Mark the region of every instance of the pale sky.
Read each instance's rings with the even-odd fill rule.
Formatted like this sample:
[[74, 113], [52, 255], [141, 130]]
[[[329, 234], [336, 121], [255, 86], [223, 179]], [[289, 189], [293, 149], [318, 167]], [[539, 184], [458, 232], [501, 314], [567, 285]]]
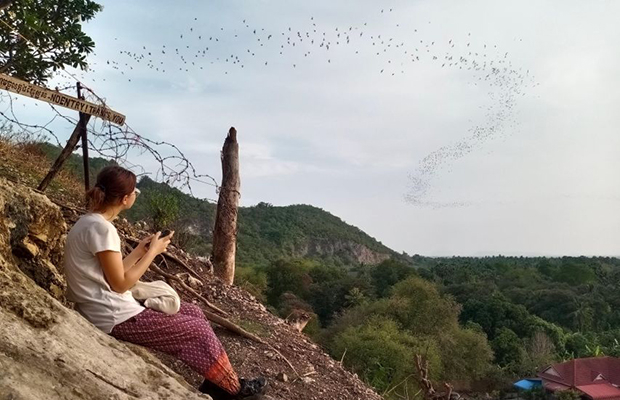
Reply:
[[[620, 23], [620, 2], [614, 1], [339, 1], [244, 1], [177, 2], [101, 0], [105, 9], [84, 27], [96, 44], [96, 55], [91, 57], [93, 71], [78, 75], [113, 108], [127, 116], [127, 123], [141, 135], [175, 143], [193, 162], [199, 171], [221, 179], [219, 153], [229, 126], [235, 126], [239, 133], [243, 206], [263, 201], [277, 205], [310, 204], [329, 211], [397, 251], [433, 256], [465, 255], [620, 255], [620, 111]], [[50, 110], [20, 98], [29, 107], [17, 108], [22, 118], [50, 119]], [[198, 197], [217, 198], [212, 187], [195, 183], [193, 190]], [[52, 126], [64, 141], [73, 127], [58, 121]], [[130, 160], [152, 170], [154, 163], [145, 155]], [[125, 51], [146, 56], [139, 63]], [[484, 80], [494, 66], [500, 70]]]

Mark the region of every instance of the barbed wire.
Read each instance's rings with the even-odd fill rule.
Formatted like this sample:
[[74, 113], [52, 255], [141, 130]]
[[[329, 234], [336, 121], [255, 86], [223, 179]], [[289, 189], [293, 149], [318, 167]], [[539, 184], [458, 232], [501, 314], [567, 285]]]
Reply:
[[58, 137], [48, 126], [52, 124], [56, 118], [56, 115], [49, 121], [43, 125], [37, 124], [30, 124], [21, 122], [15, 114], [14, 106], [13, 102], [14, 100], [11, 94], [6, 94], [0, 93], [0, 103], [8, 102], [6, 109], [0, 110], [0, 114], [6, 121], [19, 127], [21, 131], [29, 134], [34, 137], [45, 136], [49, 135], [55, 140], [57, 145], [62, 147], [61, 143]]
[[[219, 186], [214, 178], [207, 174], [199, 174], [194, 165], [185, 155], [181, 149], [173, 143], [162, 140], [154, 140], [139, 134], [128, 123], [118, 126], [104, 120], [99, 120], [95, 117], [91, 119], [87, 127], [88, 147], [102, 157], [110, 159], [119, 164], [130, 166], [134, 170], [137, 166], [143, 171], [140, 175], [147, 175], [146, 170], [141, 166], [129, 162], [128, 158], [131, 150], [136, 150], [141, 155], [148, 153], [159, 165], [159, 169], [155, 172], [156, 179], [161, 176], [161, 180], [168, 185], [186, 188], [193, 194], [191, 182], [197, 182], [215, 187], [219, 192]], [[43, 133], [54, 138], [58, 146], [63, 147], [58, 137], [49, 127], [56, 119], [60, 118], [75, 126], [79, 119], [63, 114], [55, 105], [49, 104], [55, 115], [47, 122], [43, 124], [30, 124], [21, 122], [15, 114], [12, 95], [0, 95], [0, 104], [8, 97], [8, 106], [6, 110], [0, 112], [1, 116], [24, 131], [37, 135]], [[67, 75], [82, 87], [88, 93], [83, 96], [87, 101], [109, 108], [105, 100], [75, 75], [64, 69], [58, 71]], [[5, 25], [15, 34], [26, 41], [42, 54], [42, 50], [16, 29], [4, 21], [0, 19], [1, 23]], [[75, 87], [74, 85], [68, 85], [61, 88], [55, 87], [58, 92]], [[166, 150], [173, 151], [171, 155], [164, 155]]]
[[[216, 179], [207, 174], [199, 174], [192, 162], [188, 159], [180, 148], [174, 144], [163, 140], [154, 140], [136, 133], [129, 125], [118, 126], [100, 119], [92, 119], [87, 125], [89, 148], [102, 157], [110, 159], [117, 163], [136, 166], [136, 164], [128, 163], [128, 159], [131, 150], [136, 150], [141, 155], [147, 153], [160, 165], [155, 174], [157, 178], [161, 177], [162, 182], [172, 186], [178, 186], [188, 189], [193, 195], [192, 182], [197, 182], [219, 188]], [[64, 114], [56, 106], [49, 104], [50, 108], [54, 111], [57, 117], [62, 118], [74, 125], [78, 123], [78, 119]], [[165, 150], [171, 150], [173, 154], [165, 154]], [[139, 167], [144, 171], [144, 167]], [[146, 175], [143, 171], [142, 175]]]

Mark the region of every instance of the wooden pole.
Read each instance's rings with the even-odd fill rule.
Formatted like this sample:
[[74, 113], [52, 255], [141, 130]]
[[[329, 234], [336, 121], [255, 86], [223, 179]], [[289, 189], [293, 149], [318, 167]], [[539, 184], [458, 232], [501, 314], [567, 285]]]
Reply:
[[[84, 171], [85, 193], [90, 189], [90, 183], [89, 154], [88, 150], [87, 127], [87, 114], [79, 112], [79, 120], [78, 124], [80, 128], [80, 134], [82, 139], [82, 143], [83, 163]], [[77, 97], [83, 100], [83, 96], [81, 94], [81, 84], [79, 81], [77, 84]]]
[[[51, 181], [62, 167], [62, 166], [66, 160], [71, 154], [75, 148], [80, 138], [80, 123], [78, 123], [62, 151], [55, 161], [53, 165], [48, 173], [39, 185], [37, 189], [44, 192]], [[86, 114], [82, 124], [86, 125], [90, 119], [90, 115]]]
[[213, 235], [213, 248], [212, 252], [213, 260], [214, 274], [230, 285], [234, 282], [238, 207], [240, 195], [239, 150], [237, 139], [237, 132], [235, 128], [231, 127], [223, 146], [221, 154], [222, 170], [222, 183], [220, 189]]

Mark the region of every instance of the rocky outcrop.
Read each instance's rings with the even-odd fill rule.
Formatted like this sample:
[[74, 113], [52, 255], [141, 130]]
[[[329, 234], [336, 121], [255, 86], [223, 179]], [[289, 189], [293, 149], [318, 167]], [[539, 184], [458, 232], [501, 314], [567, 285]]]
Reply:
[[178, 375], [145, 350], [118, 341], [100, 331], [74, 311], [63, 305], [65, 282], [60, 269], [63, 239], [66, 227], [59, 209], [44, 196], [0, 178], [0, 399], [103, 399], [209, 399], [194, 390]]
[[57, 299], [63, 301], [66, 285], [64, 277], [57, 267], [62, 266], [62, 253], [66, 225], [60, 210], [46, 197], [38, 194], [21, 186], [15, 185], [3, 179], [0, 183], [0, 209], [2, 220], [0, 224], [0, 250], [3, 254], [12, 255], [10, 259], [28, 276]]
[[295, 257], [313, 257], [336, 256], [358, 263], [372, 265], [378, 264], [390, 258], [389, 254], [374, 252], [364, 245], [351, 241], [338, 241], [323, 239], [310, 239], [307, 243], [295, 249]]

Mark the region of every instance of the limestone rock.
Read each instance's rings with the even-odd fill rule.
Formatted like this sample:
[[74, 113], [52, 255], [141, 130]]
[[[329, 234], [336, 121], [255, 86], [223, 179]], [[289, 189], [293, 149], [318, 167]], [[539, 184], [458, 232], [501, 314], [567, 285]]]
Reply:
[[66, 307], [54, 297], [63, 299], [65, 284], [59, 267], [66, 227], [58, 208], [45, 197], [30, 190], [0, 179], [0, 399], [60, 399], [64, 400], [91, 399], [196, 399], [211, 399], [194, 390], [180, 377], [147, 351], [137, 346], [127, 345], [100, 331], [76, 312]]
[[35, 281], [38, 285], [47, 290], [57, 299], [63, 301], [66, 284], [62, 271], [62, 258], [66, 229], [66, 225], [60, 210], [48, 198], [25, 187], [0, 179], [0, 251], [6, 255], [8, 261], [14, 262], [24, 273]]
[[358, 263], [369, 264], [378, 264], [390, 258], [390, 254], [376, 252], [361, 244], [351, 241], [338, 241], [316, 238], [311, 238], [304, 243], [295, 247], [294, 254], [296, 257], [319, 256], [332, 256], [338, 254]]
[[285, 383], [288, 382], [289, 378], [288, 377], [285, 373], [281, 372], [275, 377], [278, 379], [278, 380]]

